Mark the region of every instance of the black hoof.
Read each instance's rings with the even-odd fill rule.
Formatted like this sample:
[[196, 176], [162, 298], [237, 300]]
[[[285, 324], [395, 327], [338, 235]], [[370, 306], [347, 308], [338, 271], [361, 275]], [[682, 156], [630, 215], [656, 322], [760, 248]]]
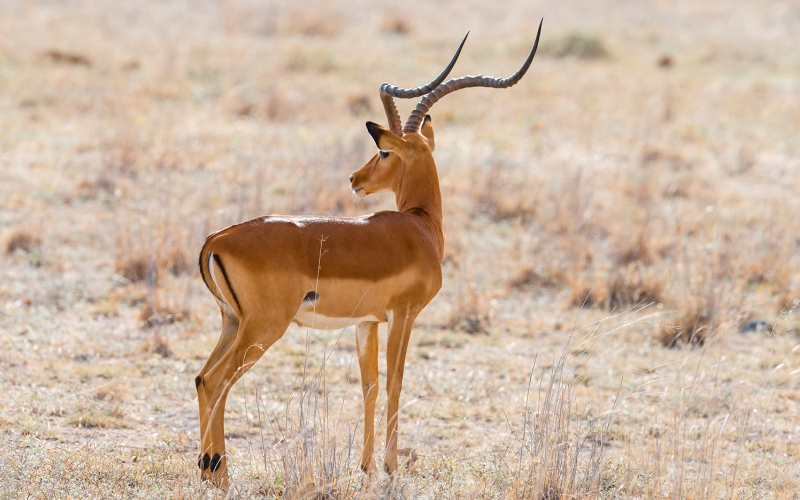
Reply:
[[219, 467], [221, 459], [220, 455], [216, 452], [211, 459], [210, 462], [210, 469], [212, 473], [216, 471]]

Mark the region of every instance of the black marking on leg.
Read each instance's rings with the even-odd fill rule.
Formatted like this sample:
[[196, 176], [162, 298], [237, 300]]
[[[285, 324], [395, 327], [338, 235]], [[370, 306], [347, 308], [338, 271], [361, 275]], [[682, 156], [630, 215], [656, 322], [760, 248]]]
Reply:
[[209, 468], [210, 461], [210, 457], [208, 453], [207, 453], [203, 455], [202, 460], [202, 464], [197, 464], [204, 470]]
[[318, 294], [314, 291], [309, 291], [305, 296], [303, 300], [305, 302], [316, 302], [319, 298], [319, 294]]
[[202, 382], [202, 378], [201, 376], [197, 376], [195, 379], [196, 388], [198, 388], [201, 382]]
[[232, 286], [226, 271], [222, 264], [220, 256], [217, 254], [213, 254], [214, 261], [220, 269], [225, 280], [227, 286], [231, 293], [236, 305], [240, 312], [243, 312], [237, 296]]
[[210, 462], [210, 469], [212, 473], [216, 471], [219, 467], [221, 460], [221, 456], [217, 453], [215, 453], [211, 459]]

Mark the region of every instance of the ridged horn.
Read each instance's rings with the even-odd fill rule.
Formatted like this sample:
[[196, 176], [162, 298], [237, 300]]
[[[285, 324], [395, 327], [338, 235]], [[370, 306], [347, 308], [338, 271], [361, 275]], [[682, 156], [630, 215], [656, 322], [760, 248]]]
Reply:
[[453, 68], [460, 54], [464, 44], [469, 34], [469, 31], [465, 36], [447, 67], [442, 71], [440, 75], [428, 84], [423, 86], [408, 89], [400, 88], [384, 82], [380, 87], [380, 97], [384, 107], [388, 121], [390, 130], [398, 135], [402, 135], [401, 123], [401, 119], [394, 102], [394, 97], [401, 98], [414, 98], [422, 96], [437, 88], [444, 80]]
[[498, 78], [480, 75], [476, 76], [467, 76], [450, 80], [440, 85], [423, 97], [412, 112], [403, 128], [403, 133], [413, 133], [418, 131], [421, 124], [432, 105], [447, 94], [464, 88], [473, 87], [508, 88], [518, 83], [525, 74], [530, 66], [537, 50], [543, 22], [542, 18], [539, 26], [535, 42], [529, 55], [517, 72], [506, 78]]

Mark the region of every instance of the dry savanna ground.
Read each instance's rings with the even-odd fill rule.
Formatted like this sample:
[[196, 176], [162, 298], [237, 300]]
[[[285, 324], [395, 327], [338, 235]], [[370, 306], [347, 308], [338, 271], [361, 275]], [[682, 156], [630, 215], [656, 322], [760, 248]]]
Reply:
[[[196, 270], [196, 256], [207, 232], [265, 213], [356, 215], [395, 207], [389, 194], [357, 200], [346, 178], [376, 151], [363, 122], [385, 122], [377, 91], [383, 80], [402, 86], [421, 85], [440, 71], [467, 30], [472, 32], [453, 74], [511, 74], [524, 58], [541, 17], [545, 18], [540, 51], [523, 82], [509, 90], [470, 89], [447, 97], [432, 109], [447, 233], [443, 289], [416, 322], [408, 355], [400, 427], [405, 466], [396, 477], [356, 472], [362, 429], [360, 385], [353, 330], [317, 331], [292, 327], [230, 393], [226, 418], [235, 494], [241, 497], [334, 498], [797, 498], [800, 487], [800, 342], [795, 310], [800, 292], [800, 65], [800, 4], [792, 1], [510, 2], [290, 2], [243, 0], [0, 2], [0, 498], [218, 498], [221, 493], [199, 482], [197, 403], [193, 380], [219, 335], [219, 313]], [[400, 102], [403, 115], [414, 103]]]

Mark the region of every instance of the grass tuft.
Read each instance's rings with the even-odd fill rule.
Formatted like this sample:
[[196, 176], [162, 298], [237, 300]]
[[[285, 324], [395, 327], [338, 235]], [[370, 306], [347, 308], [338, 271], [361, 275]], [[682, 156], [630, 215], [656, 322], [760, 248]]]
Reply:
[[18, 250], [27, 253], [31, 253], [41, 246], [41, 239], [26, 230], [15, 230], [8, 238], [6, 242], [6, 253], [10, 254]]
[[395, 16], [393, 17], [385, 17], [382, 21], [380, 26], [381, 32], [393, 35], [402, 35], [402, 36], [411, 34], [412, 30], [412, 26], [406, 19]]
[[609, 58], [610, 54], [603, 41], [597, 36], [575, 31], [567, 34], [558, 39], [544, 44], [542, 52], [553, 57], [560, 58], [572, 57], [585, 60], [596, 60]]
[[665, 285], [653, 271], [646, 270], [643, 266], [633, 263], [623, 268], [611, 271], [604, 275], [600, 275], [595, 281], [590, 281], [583, 276], [568, 278], [567, 283], [570, 290], [570, 305], [578, 307], [598, 307], [608, 310], [622, 309], [636, 305], [643, 305], [662, 302]]

